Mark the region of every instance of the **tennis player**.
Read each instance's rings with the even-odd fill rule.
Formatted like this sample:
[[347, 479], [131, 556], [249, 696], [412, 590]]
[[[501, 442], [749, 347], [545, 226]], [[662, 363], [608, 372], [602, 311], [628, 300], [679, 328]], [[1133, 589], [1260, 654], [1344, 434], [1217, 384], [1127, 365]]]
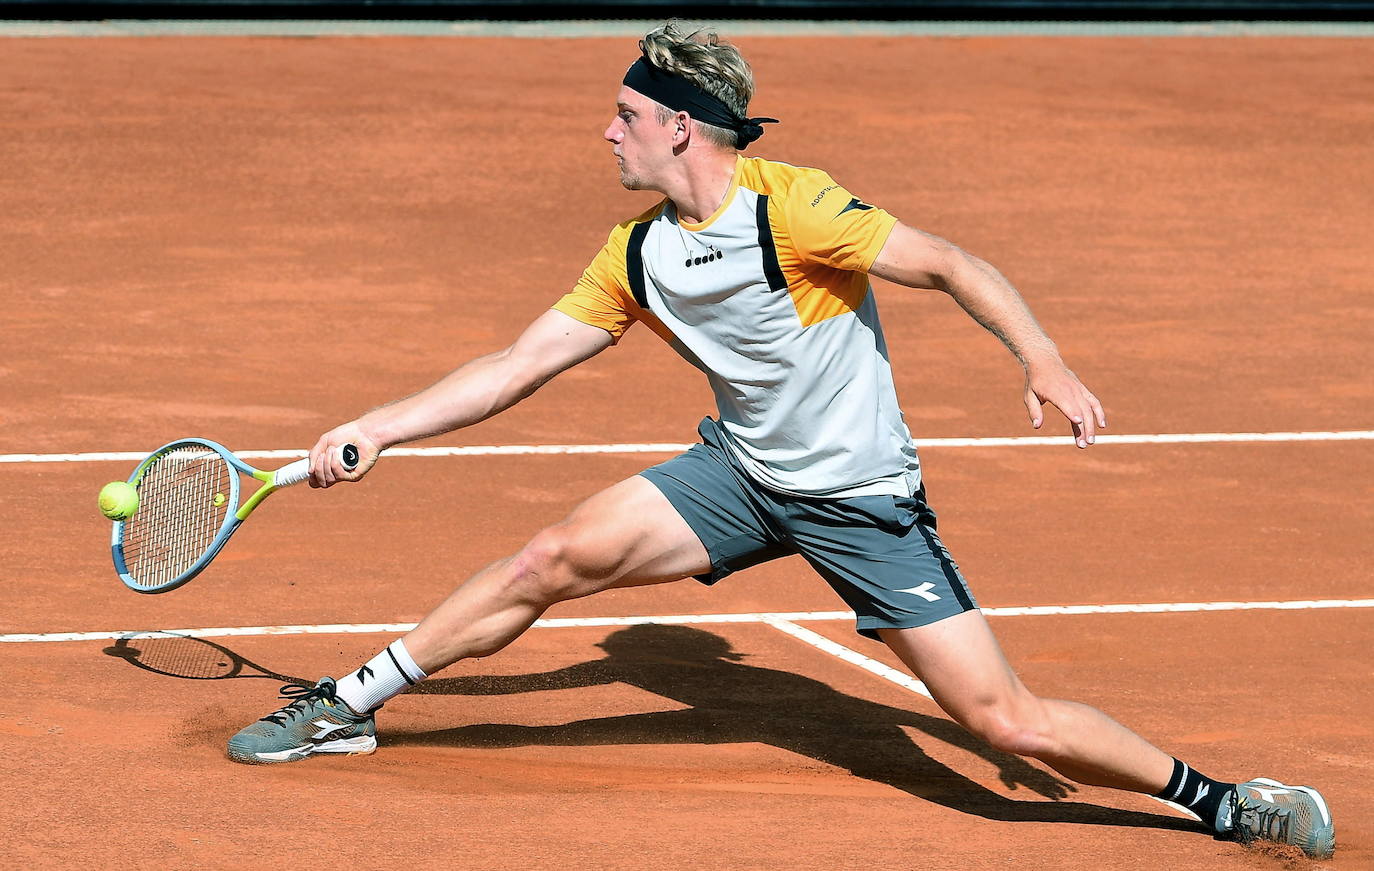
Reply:
[[[311, 452], [313, 486], [360, 480], [390, 446], [473, 425], [518, 403], [556, 375], [614, 345], [634, 322], [642, 322], [708, 378], [719, 414], [701, 422], [700, 445], [592, 497], [516, 553], [471, 576], [415, 628], [343, 678], [283, 690], [290, 703], [236, 734], [227, 745], [231, 759], [253, 763], [296, 761], [317, 753], [369, 754], [376, 748], [374, 712], [387, 700], [458, 660], [498, 653], [555, 603], [608, 589], [694, 579], [712, 585], [732, 573], [786, 554], [801, 554], [857, 613], [857, 632], [886, 644], [924, 682], [946, 714], [996, 749], [1040, 760], [1071, 781], [1153, 795], [1186, 806], [1213, 832], [1296, 844], [1315, 858], [1333, 854], [1335, 827], [1318, 791], [1261, 778], [1240, 784], [1211, 778], [1160, 750], [1092, 707], [1032, 695], [1008, 664], [960, 571], [936, 533], [936, 516], [926, 502], [918, 456], [900, 410], [869, 275], [946, 293], [1009, 348], [1025, 370], [1025, 403], [1032, 427], [1041, 427], [1047, 403], [1069, 419], [1078, 448], [1088, 448], [1107, 421], [1102, 406], [1065, 363], [1018, 293], [995, 268], [948, 242], [906, 225], [842, 187], [824, 172], [741, 155], [773, 119], [748, 117], [753, 75], [738, 51], [710, 33], [687, 34], [670, 23], [647, 34], [619, 89], [615, 116], [605, 132], [626, 189], [662, 192], [660, 204], [615, 228], [574, 287], [504, 350], [470, 361], [431, 387], [323, 434]], [[353, 473], [341, 468], [334, 448], [351, 441], [363, 457]]]

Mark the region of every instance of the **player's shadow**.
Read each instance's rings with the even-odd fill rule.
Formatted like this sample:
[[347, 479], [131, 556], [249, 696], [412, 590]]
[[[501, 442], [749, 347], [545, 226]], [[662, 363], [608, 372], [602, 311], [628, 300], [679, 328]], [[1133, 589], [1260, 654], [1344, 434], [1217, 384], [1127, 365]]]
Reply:
[[[432, 694], [497, 695], [624, 683], [682, 704], [687, 709], [587, 719], [556, 725], [483, 724], [408, 734], [382, 733], [383, 743], [495, 748], [531, 746], [764, 743], [805, 756], [952, 809], [991, 819], [1198, 830], [1198, 824], [1181, 818], [1060, 800], [1076, 789], [1018, 757], [992, 750], [951, 721], [850, 696], [812, 678], [773, 669], [746, 665], [721, 636], [687, 626], [641, 625], [614, 632], [599, 645], [606, 657], [542, 674], [437, 678], [422, 683], [411, 692]], [[906, 730], [910, 728], [979, 756], [996, 767], [1002, 783], [1011, 790], [1024, 788], [1052, 801], [1016, 801], [984, 787], [927, 755]]]

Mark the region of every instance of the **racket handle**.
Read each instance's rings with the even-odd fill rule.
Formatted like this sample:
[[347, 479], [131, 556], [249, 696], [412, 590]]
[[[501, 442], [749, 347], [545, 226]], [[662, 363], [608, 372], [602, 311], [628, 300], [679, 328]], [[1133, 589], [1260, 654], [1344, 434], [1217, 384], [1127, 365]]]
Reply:
[[[310, 462], [308, 457], [289, 464], [277, 470], [274, 474], [272, 484], [278, 488], [299, 484], [310, 477]], [[341, 465], [348, 471], [356, 469], [360, 459], [360, 454], [356, 446], [350, 443], [340, 446], [337, 451]]]

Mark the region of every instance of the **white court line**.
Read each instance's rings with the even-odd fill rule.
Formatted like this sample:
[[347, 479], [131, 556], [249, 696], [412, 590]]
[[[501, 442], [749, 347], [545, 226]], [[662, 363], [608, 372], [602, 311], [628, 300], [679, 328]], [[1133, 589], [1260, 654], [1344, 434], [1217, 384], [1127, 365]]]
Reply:
[[1310, 600], [1231, 602], [1159, 603], [1052, 606], [1020, 606], [983, 608], [983, 614], [990, 616], [1031, 616], [1132, 613], [1175, 613], [1209, 611], [1272, 610], [1305, 610], [1367, 608], [1374, 607], [1374, 599], [1357, 599], [1353, 600]]
[[[1132, 613], [1180, 613], [1218, 611], [1351, 609], [1374, 608], [1374, 599], [1124, 604], [994, 607], [981, 609], [986, 616], [1047, 616]], [[644, 616], [539, 619], [532, 625], [536, 628], [602, 627], [642, 625], [773, 623], [854, 620], [853, 611], [824, 611], [818, 612], [702, 614], [696, 615]], [[198, 637], [218, 637], [315, 634], [371, 634], [407, 632], [416, 627], [414, 623], [380, 623], [376, 624], [331, 624], [165, 629], [156, 630]], [[57, 642], [75, 642], [119, 639], [125, 635], [155, 630], [146, 627], [136, 630], [0, 634], [0, 643]]]
[[763, 615], [762, 622], [846, 662], [850, 663], [875, 675], [931, 699], [931, 694], [923, 682], [910, 675], [857, 652], [817, 633], [777, 616]]
[[[690, 448], [691, 444], [665, 443], [627, 443], [623, 444], [550, 445], [503, 445], [403, 448], [393, 448], [385, 452], [388, 457], [435, 457], [456, 456], [678, 453]], [[1128, 434], [1118, 435], [1103, 434], [1096, 437], [1096, 444], [1174, 444], [1318, 442], [1374, 440], [1374, 430], [1350, 431]], [[918, 448], [975, 447], [1073, 446], [1072, 436], [1029, 436], [1023, 437], [935, 438], [914, 440]], [[0, 454], [0, 464], [142, 461], [152, 449], [145, 451], [26, 454]], [[306, 456], [307, 451], [298, 449], [237, 451], [237, 455], [245, 459], [270, 459], [289, 460]]]

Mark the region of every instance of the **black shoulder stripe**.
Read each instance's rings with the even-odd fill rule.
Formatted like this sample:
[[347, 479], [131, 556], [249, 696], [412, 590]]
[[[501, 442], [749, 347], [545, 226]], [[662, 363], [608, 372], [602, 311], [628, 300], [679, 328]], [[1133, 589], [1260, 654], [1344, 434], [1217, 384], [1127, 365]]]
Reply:
[[777, 291], [787, 291], [787, 284], [779, 262], [769, 220], [768, 209], [769, 197], [760, 193], [757, 198], [756, 217], [760, 247], [762, 252], [764, 273], [770, 289]]
[[630, 233], [626, 253], [626, 267], [631, 293], [636, 303], [645, 311], [649, 308], [646, 295], [642, 253], [641, 249], [652, 222], [646, 221], [635, 225]]
[[852, 198], [850, 202], [835, 216], [838, 217], [851, 210], [871, 210], [875, 207], [861, 201], [857, 198]]

